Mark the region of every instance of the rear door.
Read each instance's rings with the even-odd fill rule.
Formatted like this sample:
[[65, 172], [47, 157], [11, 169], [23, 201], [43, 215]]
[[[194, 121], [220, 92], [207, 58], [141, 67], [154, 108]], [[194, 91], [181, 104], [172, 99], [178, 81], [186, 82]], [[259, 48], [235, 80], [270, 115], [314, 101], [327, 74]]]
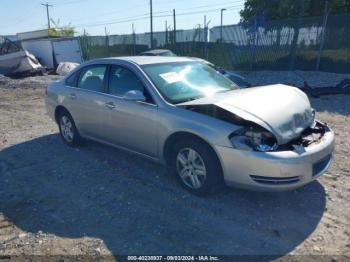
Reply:
[[108, 65], [91, 65], [82, 69], [76, 82], [76, 87], [70, 87], [68, 90], [69, 109], [80, 133], [85, 136], [104, 140], [105, 123], [104, 119], [107, 117], [108, 111], [106, 105], [106, 93], [105, 95]]

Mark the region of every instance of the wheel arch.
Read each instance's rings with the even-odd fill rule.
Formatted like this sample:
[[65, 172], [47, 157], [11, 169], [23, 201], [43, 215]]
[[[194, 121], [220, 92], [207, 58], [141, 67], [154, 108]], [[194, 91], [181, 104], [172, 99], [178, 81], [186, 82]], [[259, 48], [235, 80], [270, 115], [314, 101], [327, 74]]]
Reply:
[[223, 170], [221, 160], [218, 154], [215, 149], [208, 141], [197, 135], [193, 133], [186, 131], [178, 131], [169, 135], [164, 144], [163, 149], [163, 157], [166, 163], [169, 163], [171, 150], [175, 143], [180, 139], [193, 139], [205, 144], [214, 154], [217, 159], [217, 160], [220, 165], [222, 177], [223, 175]]
[[65, 106], [59, 105], [55, 108], [55, 112], [54, 114], [56, 123], [58, 123], [58, 118], [60, 114], [60, 113], [65, 112], [66, 112], [71, 115], [67, 108], [63, 107]]

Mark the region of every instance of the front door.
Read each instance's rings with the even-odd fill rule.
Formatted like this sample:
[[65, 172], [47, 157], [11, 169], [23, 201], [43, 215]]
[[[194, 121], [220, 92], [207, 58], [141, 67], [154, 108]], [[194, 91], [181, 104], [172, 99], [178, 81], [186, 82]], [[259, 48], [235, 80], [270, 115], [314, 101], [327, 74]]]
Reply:
[[[110, 105], [110, 116], [108, 119], [108, 139], [112, 143], [155, 158], [157, 155], [157, 128], [158, 124], [157, 119], [157, 114], [158, 108], [154, 103], [148, 92], [138, 77], [130, 70], [124, 67], [112, 65], [109, 78], [108, 102]], [[147, 100], [143, 102], [137, 101], [129, 101], [124, 99], [123, 97], [127, 91], [136, 90], [143, 92]]]

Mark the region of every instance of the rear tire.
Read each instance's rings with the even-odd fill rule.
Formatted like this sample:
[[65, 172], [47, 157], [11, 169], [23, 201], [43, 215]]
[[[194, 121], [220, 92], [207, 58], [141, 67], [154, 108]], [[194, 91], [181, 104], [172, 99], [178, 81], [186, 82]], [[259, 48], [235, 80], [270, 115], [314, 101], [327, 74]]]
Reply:
[[169, 160], [169, 164], [172, 171], [176, 176], [179, 182], [186, 190], [195, 195], [203, 196], [213, 194], [222, 180], [222, 171], [220, 163], [214, 150], [208, 145], [198, 139], [185, 139], [174, 143]]
[[77, 129], [74, 121], [71, 115], [66, 111], [61, 111], [63, 112], [60, 112], [57, 119], [60, 133], [61, 137], [66, 144], [70, 146], [75, 147], [81, 144], [82, 140], [82, 139]]

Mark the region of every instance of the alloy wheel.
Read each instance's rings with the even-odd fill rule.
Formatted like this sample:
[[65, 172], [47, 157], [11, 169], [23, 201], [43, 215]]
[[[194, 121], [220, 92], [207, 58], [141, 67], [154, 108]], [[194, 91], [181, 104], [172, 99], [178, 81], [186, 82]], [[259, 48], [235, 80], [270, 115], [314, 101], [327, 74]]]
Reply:
[[68, 116], [62, 116], [61, 120], [60, 121], [60, 126], [63, 138], [68, 142], [70, 143], [73, 141], [74, 137], [74, 128], [72, 123]]
[[198, 189], [202, 187], [206, 179], [207, 174], [205, 165], [203, 160], [201, 156], [194, 150], [190, 148], [185, 148], [180, 150], [177, 156], [176, 162], [177, 170], [178, 174], [183, 182], [189, 187], [193, 189]]

